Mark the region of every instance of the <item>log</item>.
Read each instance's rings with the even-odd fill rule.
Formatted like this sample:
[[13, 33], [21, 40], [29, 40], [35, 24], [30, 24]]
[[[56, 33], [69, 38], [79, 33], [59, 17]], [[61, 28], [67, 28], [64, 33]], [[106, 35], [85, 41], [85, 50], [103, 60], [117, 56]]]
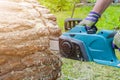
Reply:
[[57, 38], [61, 35], [61, 31], [58, 27], [57, 23], [56, 22], [56, 17], [52, 14], [50, 14], [50, 10], [49, 10], [43, 6], [38, 3], [37, 0], [1, 0], [0, 3], [0, 80], [55, 80], [60, 77], [61, 65], [62, 65], [61, 62], [60, 57], [55, 55], [51, 49], [50, 51], [50, 39], [53, 38]]

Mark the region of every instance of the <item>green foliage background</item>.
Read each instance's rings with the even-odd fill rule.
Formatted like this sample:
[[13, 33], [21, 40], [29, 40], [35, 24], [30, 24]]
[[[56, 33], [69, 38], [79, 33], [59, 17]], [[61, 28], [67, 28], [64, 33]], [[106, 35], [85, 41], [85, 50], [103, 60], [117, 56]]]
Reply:
[[[104, 29], [112, 29], [112, 30], [117, 27], [120, 27], [120, 13], [119, 15], [120, 11], [120, 6], [117, 6], [111, 5], [103, 14], [99, 20], [96, 25], [99, 30]], [[68, 10], [68, 11], [55, 12], [54, 14], [55, 14], [58, 20], [57, 19], [58, 24], [61, 28], [63, 31], [64, 27], [64, 21], [66, 18], [70, 18], [72, 13], [72, 10]], [[83, 6], [76, 8], [74, 14], [73, 18], [74, 17], [75, 18], [79, 18], [84, 19], [92, 9], [92, 6]]]
[[[72, 13], [72, 8], [73, 10], [74, 3], [78, 3], [81, 1], [79, 0], [38, 0], [40, 3], [41, 4], [45, 6], [51, 10], [51, 12], [55, 14], [56, 15], [58, 24], [63, 31], [64, 31], [64, 21], [66, 18], [70, 18]], [[104, 13], [99, 20], [96, 25], [97, 25], [99, 29], [113, 29], [117, 27], [120, 27], [120, 14], [119, 16], [120, 10], [120, 5], [118, 4], [114, 4], [110, 6]], [[79, 18], [84, 19], [90, 11], [90, 9], [91, 11], [93, 6], [89, 6], [83, 5], [84, 6], [77, 7], [75, 10], [74, 14], [74, 18]], [[93, 2], [96, 0], [89, 0], [87, 1]]]
[[71, 9], [74, 2], [79, 2], [81, 0], [38, 0], [39, 2], [47, 7], [53, 12], [61, 11], [70, 10]]

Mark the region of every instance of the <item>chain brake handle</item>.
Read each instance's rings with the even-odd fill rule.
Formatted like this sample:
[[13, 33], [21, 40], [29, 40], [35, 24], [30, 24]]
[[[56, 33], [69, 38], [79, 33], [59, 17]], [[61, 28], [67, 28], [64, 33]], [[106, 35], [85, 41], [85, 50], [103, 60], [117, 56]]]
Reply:
[[[67, 31], [71, 29], [81, 22], [83, 20], [79, 18], [67, 18], [64, 22], [64, 27], [65, 31]], [[95, 26], [90, 27], [92, 28], [86, 29], [88, 34], [95, 34], [97, 31], [98, 30], [96, 26], [94, 25]]]
[[65, 31], [67, 31], [71, 29], [81, 22], [82, 20], [83, 19], [75, 18], [67, 18], [64, 22], [64, 27]]

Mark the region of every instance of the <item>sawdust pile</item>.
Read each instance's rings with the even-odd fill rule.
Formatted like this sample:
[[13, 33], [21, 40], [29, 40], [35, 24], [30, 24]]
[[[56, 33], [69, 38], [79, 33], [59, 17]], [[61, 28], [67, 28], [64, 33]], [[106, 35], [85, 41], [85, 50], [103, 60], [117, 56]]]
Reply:
[[62, 33], [61, 32], [56, 23], [56, 19], [54, 15], [49, 13], [51, 12], [50, 11], [44, 7], [40, 5], [39, 4], [37, 1], [33, 0], [0, 0], [0, 80], [55, 80], [59, 77], [61, 65], [61, 61], [60, 61], [59, 57], [55, 56], [49, 49], [50, 47], [49, 42], [50, 44], [50, 38], [51, 38], [60, 37], [58, 36]]

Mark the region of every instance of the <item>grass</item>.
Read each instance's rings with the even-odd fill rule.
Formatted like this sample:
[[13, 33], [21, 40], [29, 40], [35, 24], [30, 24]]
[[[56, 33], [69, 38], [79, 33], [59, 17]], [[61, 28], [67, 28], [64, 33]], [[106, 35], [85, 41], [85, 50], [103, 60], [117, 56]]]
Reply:
[[[114, 29], [116, 27], [120, 27], [120, 17], [119, 12], [120, 14], [119, 6], [110, 6], [104, 13], [100, 19], [99, 20], [97, 24], [96, 24], [99, 29]], [[57, 22], [61, 29], [64, 31], [64, 21], [66, 18], [70, 18], [72, 13], [72, 9], [71, 11], [65, 11], [54, 13], [56, 16], [58, 20]], [[75, 12], [73, 17], [75, 18], [79, 18], [84, 19], [90, 11], [92, 8], [93, 7], [87, 6], [82, 6], [79, 8], [77, 8], [76, 7]]]
[[98, 64], [91, 62], [83, 62], [72, 60], [67, 59], [63, 58], [62, 59], [63, 63], [62, 70], [62, 76], [60, 80], [120, 80], [120, 75], [119, 77], [120, 72], [119, 68], [112, 67]]
[[[92, 62], [82, 62], [74, 60], [62, 58], [63, 65], [62, 68], [62, 75], [60, 79], [61, 80], [120, 80], [120, 69], [118, 68], [113, 67], [109, 66], [102, 65]], [[120, 11], [118, 6], [110, 6], [104, 13], [97, 24], [97, 26], [99, 30], [104, 29], [112, 29], [112, 31], [114, 27], [120, 27], [119, 15]], [[54, 13], [58, 20], [57, 21], [58, 24], [64, 33], [64, 21], [66, 18], [70, 18], [71, 16], [71, 11], [61, 11], [63, 12], [58, 12]], [[84, 19], [90, 11], [93, 8], [89, 6], [83, 6], [79, 8], [76, 8], [74, 15], [74, 18], [80, 18]], [[120, 60], [120, 54], [119, 54], [120, 52], [118, 51], [116, 51], [117, 56]]]
[[[57, 18], [57, 22], [61, 29], [64, 31], [64, 20], [67, 18], [71, 18], [72, 10], [70, 11], [63, 11], [55, 13], [54, 13]], [[92, 7], [84, 7], [84, 6], [80, 8], [76, 8], [74, 14], [73, 18], [81, 18], [79, 19], [85, 18], [85, 17], [89, 12], [91, 8]], [[85, 13], [82, 12], [83, 10], [84, 12]], [[61, 16], [62, 16], [62, 17], [61, 18]]]

